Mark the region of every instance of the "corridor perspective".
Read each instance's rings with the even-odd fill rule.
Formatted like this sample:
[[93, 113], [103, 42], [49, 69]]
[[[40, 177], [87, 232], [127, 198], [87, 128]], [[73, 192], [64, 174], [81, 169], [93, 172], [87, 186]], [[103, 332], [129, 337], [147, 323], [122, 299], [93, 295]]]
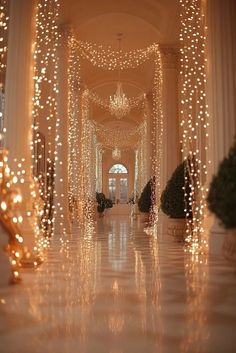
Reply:
[[0, 0], [0, 353], [236, 353], [236, 45], [236, 0]]

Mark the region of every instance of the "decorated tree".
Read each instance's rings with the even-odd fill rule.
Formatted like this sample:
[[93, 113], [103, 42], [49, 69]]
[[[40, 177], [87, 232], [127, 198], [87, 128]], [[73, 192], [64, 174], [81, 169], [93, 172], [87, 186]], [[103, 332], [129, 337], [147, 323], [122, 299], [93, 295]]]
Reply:
[[[184, 161], [176, 168], [171, 177], [167, 183], [166, 187], [163, 191], [161, 197], [161, 208], [163, 212], [171, 218], [186, 218], [186, 214], [189, 213], [189, 218], [193, 217], [189, 203], [185, 200], [188, 200], [188, 196], [190, 193], [189, 179], [187, 176], [187, 183], [185, 177], [187, 173], [186, 165], [186, 161]], [[188, 195], [185, 198], [185, 192]]]
[[216, 215], [216, 216], [221, 222], [225, 228], [236, 228], [236, 139], [235, 137], [233, 145], [230, 150], [228, 156], [223, 159], [219, 166], [217, 174], [213, 176], [208, 195], [207, 199], [209, 210]]
[[103, 213], [106, 208], [112, 208], [113, 206], [112, 200], [106, 198], [104, 194], [105, 193], [98, 193], [97, 191], [96, 195], [96, 199], [98, 206], [97, 205], [97, 210], [99, 213]]
[[138, 207], [141, 213], [142, 212], [149, 212], [151, 211], [152, 203], [152, 180], [151, 178], [145, 186], [142, 192], [138, 201]]

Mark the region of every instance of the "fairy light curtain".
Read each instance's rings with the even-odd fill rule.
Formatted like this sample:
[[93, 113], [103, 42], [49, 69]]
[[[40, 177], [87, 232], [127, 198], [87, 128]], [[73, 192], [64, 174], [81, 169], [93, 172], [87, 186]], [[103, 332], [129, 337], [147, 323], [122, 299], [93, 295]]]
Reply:
[[82, 107], [81, 146], [81, 162], [80, 177], [82, 178], [80, 184], [81, 215], [84, 223], [92, 226], [93, 220], [93, 204], [95, 196], [96, 188], [96, 141], [94, 126], [89, 119], [89, 103], [88, 92], [89, 91], [85, 90], [82, 95]]
[[[41, 218], [41, 227], [45, 240], [54, 233], [54, 227], [55, 215], [62, 212], [62, 200], [63, 194], [57, 194], [55, 187], [55, 179], [58, 178], [55, 164], [62, 165], [60, 158], [62, 146], [60, 132], [60, 120], [58, 116], [58, 99], [59, 95], [58, 72], [58, 51], [60, 36], [58, 25], [58, 21], [60, 10], [60, 0], [37, 0], [36, 5], [36, 33], [34, 47], [34, 90], [32, 116], [33, 120], [32, 129], [33, 127], [33, 137], [31, 147], [33, 160], [32, 171], [40, 164], [43, 156], [36, 153], [35, 145], [44, 147], [45, 161], [45, 172], [34, 176], [40, 186], [40, 194], [43, 201], [43, 205], [40, 212]], [[45, 134], [45, 145], [41, 138], [40, 129], [43, 124], [48, 128]], [[64, 233], [64, 222], [62, 218], [58, 221], [62, 228], [63, 235]], [[59, 182], [63, 183], [63, 178], [60, 178]], [[37, 193], [36, 189], [33, 194]]]
[[143, 133], [141, 136], [140, 144], [139, 149], [139, 159], [138, 163], [139, 169], [139, 176], [140, 180], [139, 187], [139, 193], [140, 195], [142, 191], [147, 182], [147, 158], [148, 160], [147, 151], [147, 142], [148, 144], [147, 137], [147, 125], [145, 124], [144, 126]]
[[69, 129], [68, 133], [69, 153], [68, 159], [69, 197], [69, 201], [70, 209], [76, 208], [76, 203], [79, 199], [79, 192], [81, 175], [80, 174], [80, 157], [81, 151], [79, 142], [81, 134], [81, 131], [79, 123], [81, 114], [81, 109], [80, 88], [79, 84], [80, 80], [80, 66], [79, 55], [72, 31], [69, 31], [68, 36], [68, 89], [69, 87], [68, 96], [68, 109]]
[[190, 203], [193, 215], [193, 219], [188, 221], [188, 239], [191, 243], [193, 252], [197, 251], [207, 244], [204, 235], [204, 218], [206, 203], [205, 196], [207, 191], [206, 184], [206, 179], [209, 160], [207, 160], [209, 118], [208, 107], [206, 103], [206, 60], [205, 45], [206, 47], [205, 7], [204, 2], [200, 0], [180, 0], [181, 10], [181, 27], [180, 38], [181, 70], [180, 74], [181, 84], [181, 108], [182, 150], [184, 158], [187, 162], [185, 181], [187, 181], [187, 173], [190, 177], [191, 185]]

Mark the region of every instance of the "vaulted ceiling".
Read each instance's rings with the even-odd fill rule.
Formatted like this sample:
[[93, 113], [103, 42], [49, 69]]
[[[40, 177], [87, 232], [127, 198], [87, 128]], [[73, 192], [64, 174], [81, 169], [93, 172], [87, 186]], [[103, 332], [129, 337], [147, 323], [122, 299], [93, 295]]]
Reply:
[[[81, 40], [113, 47], [114, 49], [118, 49], [117, 33], [123, 33], [121, 45], [122, 49], [126, 51], [139, 48], [144, 48], [155, 42], [163, 45], [174, 46], [178, 43], [179, 29], [179, 0], [173, 0], [84, 0], [80, 1], [76, 0], [62, 0], [60, 23], [66, 23], [71, 24], [76, 32], [77, 37]], [[113, 71], [111, 72], [94, 67], [83, 59], [82, 66], [83, 83], [88, 87], [103, 97], [108, 97], [116, 91], [117, 73]], [[153, 76], [153, 63], [148, 62], [137, 68], [122, 71], [121, 78], [124, 90], [128, 97], [134, 97], [140, 94], [140, 92], [149, 92], [152, 86]], [[94, 118], [100, 121], [106, 121], [115, 120], [111, 116], [100, 109], [94, 108], [92, 112]], [[139, 117], [136, 111], [125, 120], [138, 123]]]

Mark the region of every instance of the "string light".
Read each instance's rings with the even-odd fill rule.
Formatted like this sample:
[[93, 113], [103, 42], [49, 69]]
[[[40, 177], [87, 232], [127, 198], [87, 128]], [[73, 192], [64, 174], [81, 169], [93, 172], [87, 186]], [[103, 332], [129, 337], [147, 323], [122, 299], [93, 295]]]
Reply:
[[[180, 36], [181, 70], [180, 74], [181, 80], [181, 107], [182, 149], [183, 154], [186, 161], [185, 186], [185, 197], [187, 197], [187, 184], [189, 175], [191, 191], [187, 201], [191, 207], [193, 217], [192, 220], [188, 220], [187, 239], [191, 244], [191, 250], [194, 252], [199, 251], [206, 246], [206, 239], [204, 239], [204, 229], [203, 224], [206, 204], [205, 199], [206, 190], [204, 185], [206, 181], [207, 169], [207, 159], [206, 155], [208, 148], [208, 138], [209, 116], [205, 90], [206, 82], [206, 67], [205, 69], [206, 57], [205, 53], [206, 37], [205, 32], [206, 28], [204, 24], [205, 18], [205, 9], [202, 0], [180, 0], [181, 10], [181, 29]], [[190, 215], [186, 214], [187, 218]]]
[[[89, 99], [95, 104], [99, 106], [105, 110], [109, 112], [110, 112], [110, 104], [108, 99], [99, 97], [96, 93], [89, 91]], [[127, 98], [129, 107], [129, 112], [136, 108], [143, 108], [143, 104], [146, 98], [146, 94], [142, 94], [137, 97], [135, 97]]]
[[146, 123], [143, 127], [142, 133], [140, 133], [140, 139], [137, 147], [136, 154], [135, 166], [136, 170], [135, 172], [136, 176], [136, 184], [135, 188], [136, 192], [135, 195], [140, 195], [143, 189], [147, 182], [147, 158], [148, 160], [147, 153], [147, 125]]

